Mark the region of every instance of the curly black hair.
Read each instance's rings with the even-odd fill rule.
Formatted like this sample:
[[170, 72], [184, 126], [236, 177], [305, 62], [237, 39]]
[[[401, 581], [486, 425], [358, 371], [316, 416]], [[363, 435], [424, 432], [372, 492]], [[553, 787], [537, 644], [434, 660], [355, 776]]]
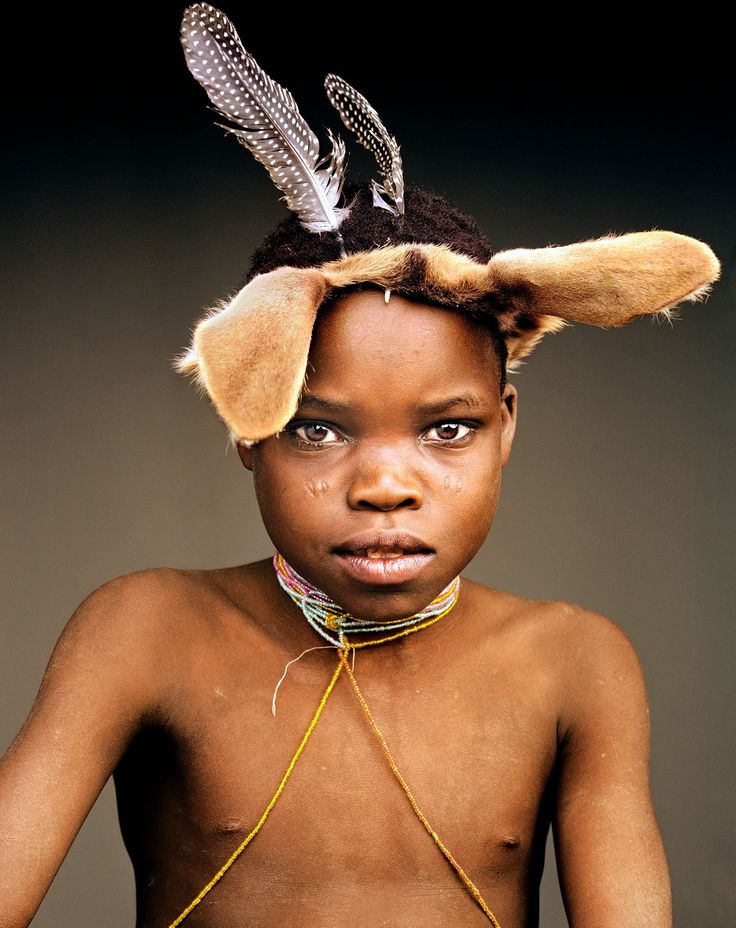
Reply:
[[[444, 196], [430, 192], [416, 185], [407, 185], [405, 189], [405, 214], [397, 218], [387, 210], [374, 206], [372, 190], [367, 182], [346, 183], [343, 189], [343, 201], [350, 206], [350, 212], [339, 228], [346, 252], [351, 253], [389, 245], [412, 243], [446, 244], [479, 262], [487, 263], [495, 252], [474, 219], [449, 203]], [[283, 266], [302, 267], [316, 266], [340, 257], [340, 244], [336, 235], [330, 232], [316, 234], [305, 229], [293, 212], [281, 221], [252, 253], [249, 270], [241, 284], [241, 288], [256, 276]], [[479, 328], [490, 336], [498, 362], [500, 390], [505, 390], [507, 349], [493, 313], [462, 313]], [[346, 289], [362, 289], [369, 285], [357, 285]]]

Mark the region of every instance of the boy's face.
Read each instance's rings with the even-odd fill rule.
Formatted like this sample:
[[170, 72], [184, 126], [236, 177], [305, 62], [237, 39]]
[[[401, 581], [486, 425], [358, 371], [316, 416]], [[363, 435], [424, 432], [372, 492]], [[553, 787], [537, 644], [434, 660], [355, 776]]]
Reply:
[[[516, 390], [509, 384], [500, 395], [498, 367], [491, 340], [463, 314], [410, 301], [393, 293], [386, 305], [383, 291], [349, 292], [319, 312], [310, 349], [306, 382], [297, 413], [281, 432], [249, 448], [238, 446], [242, 463], [252, 471], [257, 499], [268, 536], [294, 569], [357, 618], [390, 622], [419, 612], [469, 563], [489, 533], [498, 504], [502, 469], [510, 456], [516, 420]], [[366, 549], [351, 556], [340, 550], [356, 536], [383, 530], [412, 533], [429, 552], [393, 558], [368, 559]]]

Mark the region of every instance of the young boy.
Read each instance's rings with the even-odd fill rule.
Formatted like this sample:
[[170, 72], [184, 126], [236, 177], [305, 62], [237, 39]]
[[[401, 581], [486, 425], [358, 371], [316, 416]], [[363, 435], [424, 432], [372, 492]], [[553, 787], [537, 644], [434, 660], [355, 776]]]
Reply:
[[[639, 661], [628, 637], [608, 618], [562, 602], [536, 601], [478, 584], [461, 575], [491, 530], [517, 421], [517, 391], [505, 378], [508, 353], [540, 336], [531, 316], [514, 316], [516, 328], [502, 333], [499, 316], [427, 299], [421, 250], [415, 253], [416, 278], [395, 289], [369, 279], [321, 292], [314, 276], [291, 286], [289, 304], [264, 301], [237, 317], [237, 300], [209, 315], [212, 343], [202, 340], [198, 369], [253, 478], [258, 504], [276, 555], [249, 564], [214, 570], [151, 569], [118, 577], [93, 591], [74, 613], [57, 644], [32, 711], [0, 765], [1, 928], [28, 926], [88, 811], [111, 774], [115, 780], [123, 837], [135, 870], [139, 928], [250, 925], [498, 925], [514, 928], [538, 924], [538, 890], [547, 833], [553, 827], [563, 897], [572, 928], [627, 926], [671, 927], [670, 879], [649, 793], [647, 699]], [[344, 254], [366, 254], [390, 227], [392, 243], [448, 244], [481, 263], [493, 254], [472, 220], [416, 187], [406, 189], [406, 217], [397, 225], [363, 187], [348, 190], [352, 213], [339, 227]], [[314, 235], [289, 218], [257, 250], [244, 289], [283, 282], [279, 268], [316, 268], [335, 256], [335, 239]], [[298, 332], [277, 327], [280, 311], [296, 313], [309, 286], [315, 288], [303, 377]], [[225, 350], [217, 344], [217, 323], [228, 324]], [[261, 306], [272, 314], [256, 330]], [[240, 344], [266, 365], [254, 366]]]
[[[0, 821], [4, 847], [3, 926], [29, 924], [81, 824], [109, 776], [114, 775], [124, 839], [135, 869], [140, 928], [169, 926], [252, 830], [288, 764], [335, 666], [335, 650], [317, 635], [282, 587], [270, 558], [223, 570], [151, 569], [116, 578], [93, 592], [75, 612], [59, 641], [29, 719], [3, 761], [0, 778]], [[538, 924], [538, 889], [548, 828], [553, 824], [565, 908], [572, 926], [629, 924], [660, 928], [671, 925], [669, 878], [648, 788], [648, 705], [639, 661], [627, 636], [607, 618], [564, 603], [528, 600], [463, 578], [454, 609], [433, 625], [357, 653], [355, 676], [415, 801], [503, 927]], [[237, 449], [253, 480], [266, 531], [287, 564], [355, 616], [387, 624], [418, 613], [469, 564], [491, 528], [516, 427], [517, 391], [505, 378], [504, 352], [492, 327], [466, 314], [367, 287], [350, 289], [320, 309], [309, 354], [307, 385], [295, 415], [280, 433]], [[456, 877], [409, 804], [346, 681], [341, 680], [273, 812], [242, 857], [186, 918], [191, 925], [224, 926], [294, 924], [480, 925], [489, 919]], [[446, 237], [455, 215], [427, 196], [436, 227]], [[289, 668], [272, 715], [273, 688], [287, 663], [314, 645], [325, 645]], [[279, 262], [279, 244], [272, 239], [259, 253]]]

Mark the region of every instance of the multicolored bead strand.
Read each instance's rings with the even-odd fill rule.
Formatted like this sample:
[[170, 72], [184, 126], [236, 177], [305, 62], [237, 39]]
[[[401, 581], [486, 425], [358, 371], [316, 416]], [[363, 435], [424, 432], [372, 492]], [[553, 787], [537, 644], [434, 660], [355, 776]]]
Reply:
[[275, 551], [272, 559], [278, 582], [303, 612], [308, 622], [322, 637], [338, 648], [345, 647], [345, 634], [357, 632], [367, 633], [384, 631], [389, 627], [395, 629], [422, 626], [427, 619], [441, 617], [455, 605], [459, 596], [460, 586], [460, 575], [456, 576], [423, 610], [407, 618], [383, 622], [374, 622], [356, 619], [325, 593], [300, 575], [285, 559], [279, 551]]

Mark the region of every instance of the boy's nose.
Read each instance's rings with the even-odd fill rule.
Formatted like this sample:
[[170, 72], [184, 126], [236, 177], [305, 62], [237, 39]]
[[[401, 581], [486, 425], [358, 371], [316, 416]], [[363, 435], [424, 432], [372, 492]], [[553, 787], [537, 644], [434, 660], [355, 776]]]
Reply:
[[377, 456], [369, 460], [364, 460], [356, 472], [348, 491], [348, 502], [351, 507], [359, 509], [372, 508], [388, 511], [399, 507], [420, 508], [423, 501], [423, 491], [415, 473], [404, 460], [395, 457], [391, 458]]

